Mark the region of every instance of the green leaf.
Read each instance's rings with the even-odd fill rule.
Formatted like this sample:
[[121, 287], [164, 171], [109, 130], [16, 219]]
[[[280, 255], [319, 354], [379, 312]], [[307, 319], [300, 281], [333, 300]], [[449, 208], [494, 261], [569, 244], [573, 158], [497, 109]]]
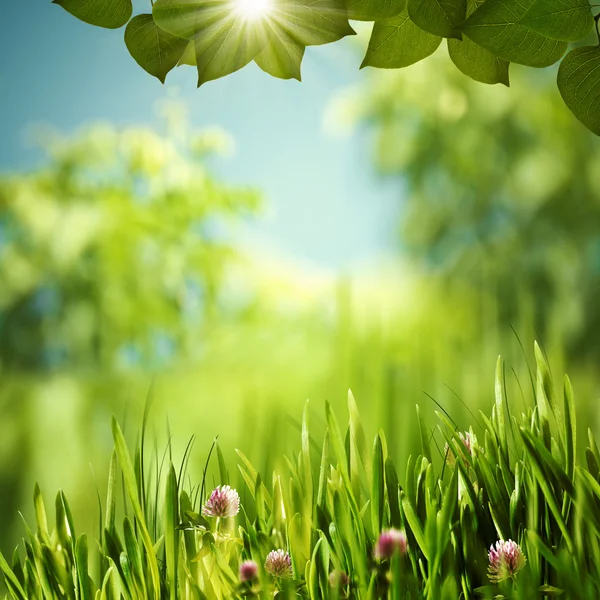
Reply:
[[390, 526], [400, 529], [401, 523], [399, 504], [399, 485], [397, 473], [393, 462], [391, 458], [387, 457], [385, 464], [385, 482], [387, 493], [390, 516]]
[[177, 600], [177, 580], [179, 548], [179, 532], [177, 528], [179, 522], [178, 505], [178, 499], [179, 495], [178, 490], [177, 476], [171, 463], [167, 478], [165, 496], [164, 514], [165, 532], [165, 553], [170, 600]]
[[419, 405], [417, 403], [416, 408], [420, 436], [422, 452], [423, 456], [430, 462], [432, 462], [431, 451], [429, 440], [429, 434], [426, 428], [424, 420], [420, 411]]
[[573, 550], [573, 542], [556, 500], [554, 492], [545, 472], [543, 466], [542, 461], [532, 442], [532, 438], [528, 437], [527, 432], [522, 429], [524, 445], [528, 453], [530, 459], [529, 464], [543, 494], [545, 502], [554, 517], [566, 543], [567, 548], [571, 551]]
[[565, 374], [564, 381], [564, 404], [565, 422], [566, 456], [566, 470], [569, 478], [573, 479], [575, 467], [576, 453], [576, 413], [573, 390], [569, 378]]
[[198, 87], [207, 81], [214, 80], [234, 72], [244, 67], [256, 57], [263, 46], [259, 36], [252, 32], [242, 20], [230, 17], [207, 27], [199, 32], [195, 39], [196, 58], [198, 73]]
[[229, 479], [229, 475], [225, 459], [222, 452], [220, 445], [215, 441], [215, 448], [217, 456], [217, 460], [219, 469], [219, 480], [222, 485], [227, 485], [230, 483]]
[[148, 569], [153, 587], [153, 597], [158, 600], [160, 596], [160, 578], [158, 565], [152, 541], [149, 534], [138, 496], [134, 467], [128, 450], [126, 442], [118, 422], [113, 417], [112, 424], [112, 429], [115, 446], [115, 450], [120, 463], [126, 489], [130, 500], [146, 553], [148, 564]]
[[524, 439], [526, 451], [532, 460], [535, 459], [545, 472], [551, 473], [559, 484], [557, 488], [574, 498], [575, 496], [575, 489], [571, 480], [551, 453], [546, 449], [541, 440], [525, 429], [521, 427], [521, 433]]
[[452, 521], [458, 498], [458, 469], [455, 469], [453, 473], [450, 481], [444, 493], [441, 510], [438, 516], [438, 547], [437, 551], [441, 553], [441, 549], [444, 541], [448, 542], [452, 528]]
[[402, 12], [406, 5], [406, 0], [347, 0], [346, 3], [349, 18], [355, 20], [375, 21], [396, 16]]
[[319, 45], [335, 42], [348, 35], [356, 35], [348, 21], [348, 14], [342, 0], [272, 0], [272, 7], [264, 23], [279, 32], [284, 31], [299, 44], [304, 46]]
[[588, 0], [535, 0], [521, 20], [522, 24], [535, 31], [552, 39], [566, 41], [577, 41], [583, 39], [592, 31], [594, 23], [590, 5]]
[[380, 436], [376, 435], [374, 443], [373, 455], [372, 476], [371, 511], [371, 516], [373, 528], [373, 532], [377, 534], [381, 531], [383, 520], [385, 501], [385, 487], [384, 462], [382, 442]]
[[437, 532], [437, 539], [434, 545], [435, 549], [435, 556], [434, 563], [437, 568], [441, 563], [443, 555], [450, 540], [452, 529], [452, 521], [458, 498], [458, 477], [459, 471], [455, 468], [451, 479], [444, 493], [441, 509], [437, 515]]
[[27, 600], [27, 595], [23, 589], [18, 579], [8, 564], [2, 553], [0, 553], [0, 570], [3, 574], [5, 579], [4, 583], [9, 586], [14, 597], [20, 600]]
[[76, 556], [77, 574], [80, 593], [79, 598], [82, 600], [91, 600], [92, 596], [89, 583], [88, 566], [88, 547], [86, 534], [84, 532], [76, 543]]
[[600, 46], [587, 46], [572, 50], [563, 60], [558, 71], [557, 84], [562, 97], [567, 106], [582, 123], [597, 135], [600, 135], [600, 104], [597, 100], [600, 96]]
[[187, 45], [179, 61], [177, 66], [187, 65], [197, 67], [196, 60], [195, 48], [195, 44], [194, 40], [190, 40], [192, 41], [188, 41]]
[[567, 47], [566, 43], [550, 39], [519, 23], [535, 0], [524, 0], [518, 3], [510, 0], [485, 0], [467, 20], [463, 28], [463, 33], [473, 41], [499, 57], [510, 62], [515, 62], [534, 67], [544, 67], [552, 65], [560, 59]]
[[325, 506], [327, 490], [327, 477], [329, 466], [329, 432], [326, 431], [323, 443], [319, 473], [319, 479], [317, 495], [317, 506], [321, 507]]
[[[330, 404], [327, 400], [325, 406], [327, 426], [333, 449], [337, 459], [337, 468], [340, 474], [348, 498], [353, 519], [359, 523], [359, 511], [356, 499], [353, 493], [351, 481], [347, 465], [347, 457], [344, 442], [336, 419]], [[359, 527], [359, 536], [362, 531]]]
[[107, 490], [106, 511], [104, 527], [112, 533], [115, 528], [115, 523], [117, 480], [117, 458], [115, 450], [113, 449], [109, 466], [109, 470], [107, 486]]
[[[309, 405], [308, 400], [304, 407], [302, 423], [302, 451], [299, 456], [298, 470], [302, 491], [304, 503], [303, 514], [303, 524], [309, 524], [313, 509], [313, 496], [314, 489], [311, 458], [310, 453]], [[310, 533], [306, 535], [310, 538]]]
[[65, 499], [63, 494], [59, 492], [56, 497], [55, 502], [55, 525], [56, 533], [61, 545], [69, 552], [72, 548], [72, 537], [73, 533], [69, 523], [64, 502]]
[[255, 63], [264, 71], [274, 77], [282, 79], [296, 79], [301, 82], [301, 64], [305, 51], [305, 47], [300, 44], [291, 37], [287, 32], [273, 30], [269, 43], [254, 59]]
[[320, 547], [323, 542], [323, 538], [320, 538], [315, 545], [310, 563], [309, 576], [307, 579], [309, 594], [311, 600], [318, 600], [320, 596], [319, 593], [319, 574], [318, 569], [320, 565], [318, 558], [318, 555]]
[[377, 596], [376, 588], [377, 580], [377, 572], [373, 571], [368, 587], [366, 596], [366, 600], [374, 600]]
[[554, 569], [560, 568], [560, 564], [556, 556], [552, 552], [540, 538], [536, 532], [532, 530], [527, 530], [527, 536], [529, 541], [544, 558], [547, 562], [551, 564]]
[[[534, 351], [536, 360], [537, 372], [537, 377], [542, 388], [544, 397], [549, 405], [549, 410], [553, 413], [554, 411], [555, 403], [552, 380], [550, 368], [542, 350], [536, 340], [534, 343]], [[536, 401], [538, 394], [536, 391]]]
[[36, 571], [40, 590], [42, 598], [53, 598], [54, 595], [46, 566], [44, 563], [41, 545], [37, 538], [33, 537], [31, 540], [31, 545], [34, 567]]
[[[284, 78], [299, 77], [299, 66], [305, 46], [329, 43], [355, 33], [349, 24], [345, 8], [340, 4], [341, 0], [273, 0], [264, 15], [259, 18], [250, 18], [227, 0], [217, 0], [208, 4], [203, 0], [157, 0], [153, 9], [153, 15], [159, 27], [180, 38], [194, 39], [195, 45], [195, 59], [198, 70], [198, 85], [234, 72], [258, 57], [257, 63], [268, 72]], [[186, 50], [184, 64], [188, 64], [192, 61]]]
[[477, 595], [484, 596], [486, 599], [491, 598], [497, 598], [501, 600], [505, 597], [496, 595], [497, 590], [496, 586], [490, 585], [485, 586], [479, 586], [473, 590]]
[[498, 532], [502, 535], [508, 531], [510, 522], [507, 509], [509, 506], [510, 498], [504, 497], [493, 469], [484, 453], [477, 455], [475, 468], [479, 478], [489, 496], [490, 501], [489, 505], [491, 510], [493, 504], [495, 512], [495, 519]]
[[[476, 81], [491, 85], [499, 83], [509, 86], [509, 62], [499, 58], [495, 55], [464, 35], [462, 40], [454, 39], [449, 39], [447, 43], [449, 55], [452, 61], [461, 72]], [[484, 0], [467, 0], [467, 16], [471, 15]]]
[[366, 54], [360, 68], [367, 66], [382, 68], [400, 68], [409, 66], [429, 56], [439, 47], [442, 38], [431, 34], [418, 27], [410, 20], [406, 8], [401, 15], [393, 18], [376, 22], [373, 29]]
[[[238, 468], [244, 477], [249, 489], [254, 497], [257, 480], [261, 477], [256, 469], [245, 455], [237, 448], [236, 452], [245, 465], [247, 472], [238, 464]], [[262, 485], [261, 492], [268, 507], [272, 507], [272, 500], [270, 495], [263, 483]]]
[[38, 534], [43, 542], [47, 545], [50, 545], [46, 513], [41, 491], [38, 484], [36, 482], [34, 490], [34, 504], [38, 529]]
[[550, 417], [553, 412], [553, 402], [552, 385], [549, 367], [537, 342], [535, 342], [534, 347], [537, 367], [536, 374], [536, 384], [535, 393], [536, 405], [545, 445], [547, 449], [551, 449], [552, 436], [550, 422]]
[[179, 62], [189, 42], [185, 39], [177, 37], [159, 28], [156, 24], [151, 14], [142, 14], [133, 18], [129, 23], [125, 32], [125, 43], [131, 55], [142, 68], [150, 74], [157, 77], [163, 84], [167, 75]]
[[325, 407], [328, 431], [337, 460], [337, 468], [347, 489], [351, 491], [351, 485], [350, 478], [347, 466], [347, 455], [340, 429], [330, 404], [327, 400]]
[[497, 360], [495, 379], [495, 405], [496, 411], [495, 411], [498, 427], [498, 432], [499, 444], [505, 459], [508, 459], [508, 446], [505, 419], [505, 409], [504, 370], [502, 358], [499, 356]]
[[546, 596], [555, 596], [562, 595], [565, 590], [552, 586], [548, 584], [543, 584], [545, 585], [540, 586], [538, 590], [541, 593]]
[[446, 37], [451, 37], [461, 39], [461, 34], [458, 26], [463, 23], [467, 15], [467, 0], [408, 0], [408, 12], [413, 22], [424, 30], [435, 35]]
[[401, 502], [405, 517], [410, 530], [413, 534], [417, 543], [426, 559], [429, 560], [429, 554], [425, 536], [420, 520], [412, 503], [405, 493], [401, 492], [400, 496], [401, 498]]
[[201, 0], [156, 0], [153, 9], [153, 15], [158, 27], [179, 38], [193, 39], [198, 73], [198, 85], [230, 74], [245, 66], [255, 57], [265, 44], [267, 37], [261, 35], [260, 24], [246, 19], [237, 11], [232, 9], [230, 3], [223, 0], [207, 3]]
[[80, 20], [95, 26], [111, 29], [116, 29], [121, 27], [127, 23], [131, 17], [133, 9], [132, 4], [132, 0], [53, 0], [54, 3], [60, 6]]
[[129, 518], [125, 516], [123, 529], [125, 545], [127, 550], [127, 562], [130, 572], [130, 588], [137, 590], [137, 595], [146, 596], [147, 592], [145, 584], [144, 572], [142, 556], [133, 526]]
[[199, 0], [155, 0], [152, 11], [153, 17], [158, 27], [178, 37], [193, 40], [196, 34], [203, 23], [210, 19], [211, 14], [220, 15], [225, 12], [225, 17], [227, 13], [222, 1], [212, 3], [213, 7], [210, 11], [206, 3]]
[[47, 566], [48, 570], [52, 575], [55, 583], [61, 586], [65, 593], [66, 597], [72, 600], [76, 600], [76, 591], [72, 574], [68, 572], [62, 562], [62, 557], [59, 553], [56, 554], [45, 544], [41, 546], [41, 551], [43, 559]]
[[348, 396], [348, 401], [349, 423], [351, 444], [352, 462], [357, 462], [356, 457], [358, 457], [369, 474], [371, 467], [367, 445], [366, 438], [357, 405], [354, 396], [349, 389]]
[[403, 579], [400, 575], [402, 568], [403, 558], [399, 552], [395, 552], [392, 557], [390, 563], [390, 570], [391, 586], [389, 598], [392, 600], [400, 600], [402, 596]]
[[[118, 598], [120, 594], [120, 588], [118, 572], [113, 562], [112, 565], [106, 570], [102, 585], [100, 598], [103, 600], [115, 598]], [[109, 563], [112, 562], [109, 558]]]

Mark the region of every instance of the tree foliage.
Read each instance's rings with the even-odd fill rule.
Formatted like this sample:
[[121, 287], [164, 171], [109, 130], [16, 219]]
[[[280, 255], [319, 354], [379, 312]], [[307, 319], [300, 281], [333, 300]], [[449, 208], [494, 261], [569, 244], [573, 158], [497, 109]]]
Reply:
[[[199, 85], [235, 72], [253, 61], [273, 77], [301, 79], [300, 68], [306, 46], [332, 43], [354, 33], [349, 19], [374, 22], [370, 43], [361, 66], [402, 69], [431, 55], [446, 37], [450, 57], [460, 71], [482, 83], [509, 85], [509, 64], [516, 63], [538, 68], [551, 66], [563, 58], [557, 82], [564, 101], [578, 119], [595, 133], [600, 134], [600, 114], [596, 108], [600, 92], [600, 69], [595, 68], [600, 49], [588, 39], [598, 18], [587, 0], [384, 0], [157, 0], [151, 4], [151, 12], [132, 17], [132, 0], [53, 0], [82, 21], [101, 27], [116, 28], [126, 25], [125, 41], [130, 53], [142, 68], [162, 82], [175, 65], [189, 64], [197, 68]], [[568, 50], [570, 43], [584, 43], [589, 45]]]
[[[598, 356], [600, 350], [593, 333], [600, 322], [600, 312], [596, 299], [600, 290], [600, 210], [597, 171], [600, 160], [600, 147], [598, 140], [569, 117], [553, 89], [548, 72], [539, 72], [535, 79], [515, 69], [515, 88], [494, 90], [467, 80], [436, 58], [409, 72], [374, 74], [367, 84], [339, 98], [330, 112], [338, 115], [351, 114], [353, 121], [370, 125], [375, 141], [375, 162], [382, 173], [398, 177], [402, 201], [399, 226], [402, 249], [417, 268], [442, 281], [465, 284], [478, 293], [484, 291], [495, 297], [501, 323], [519, 328], [519, 307], [528, 297], [534, 305], [536, 327], [545, 340], [561, 331], [569, 356]], [[430, 94], [429, 83], [434, 75], [437, 79], [437, 94]]]
[[0, 178], [0, 337], [0, 363], [16, 368], [29, 369], [54, 367], [66, 362], [73, 366], [112, 365], [119, 359], [150, 364], [185, 343], [186, 335], [201, 326], [203, 315], [214, 308], [226, 264], [230, 262], [234, 251], [223, 233], [226, 219], [257, 207], [256, 193], [220, 183], [208, 172], [203, 158], [227, 142], [222, 132], [191, 132], [180, 138], [175, 133], [164, 137], [147, 128], [131, 127], [120, 130], [108, 125], [97, 125], [67, 139], [54, 136], [45, 145], [51, 159], [45, 168]]

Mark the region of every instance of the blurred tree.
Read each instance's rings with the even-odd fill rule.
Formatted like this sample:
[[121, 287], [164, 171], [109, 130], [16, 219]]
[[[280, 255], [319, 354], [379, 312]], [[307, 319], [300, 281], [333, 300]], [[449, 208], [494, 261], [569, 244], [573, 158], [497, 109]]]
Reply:
[[253, 191], [228, 186], [215, 179], [207, 170], [205, 158], [212, 153], [227, 151], [232, 141], [221, 131], [188, 132], [179, 110], [172, 105], [166, 110], [168, 135], [161, 135], [149, 129], [134, 126], [119, 130], [109, 125], [95, 125], [67, 139], [52, 134], [44, 136], [43, 146], [49, 158], [48, 166], [29, 173], [0, 177], [0, 362], [11, 369], [41, 369], [67, 365], [72, 367], [130, 365], [156, 366], [181, 350], [215, 310], [225, 268], [235, 254], [226, 236], [226, 223], [258, 208], [259, 196]]
[[422, 271], [452, 283], [460, 282], [495, 295], [499, 322], [515, 324], [522, 297], [534, 298], [534, 322], [541, 337], [550, 336], [549, 327], [561, 327], [570, 354], [600, 356], [600, 344], [595, 333], [600, 326], [600, 182], [600, 142], [569, 115], [553, 85], [553, 73], [547, 71], [523, 77], [521, 69], [512, 67], [513, 89], [480, 85], [460, 74], [439, 53], [431, 60], [401, 71], [373, 73], [364, 86], [341, 95], [332, 105], [331, 114], [343, 125], [362, 123], [374, 133], [376, 165], [382, 173], [399, 176], [401, 196], [399, 237], [402, 249]]

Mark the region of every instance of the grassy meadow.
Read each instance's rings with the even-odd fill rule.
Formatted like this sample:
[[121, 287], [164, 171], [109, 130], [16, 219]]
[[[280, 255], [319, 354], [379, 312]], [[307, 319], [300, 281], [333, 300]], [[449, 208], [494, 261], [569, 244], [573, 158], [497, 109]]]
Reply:
[[[104, 499], [98, 491], [97, 506], [88, 503], [87, 514], [95, 512], [95, 532], [81, 533], [66, 493], [59, 492], [54, 503], [35, 486], [31, 530], [26, 526], [24, 548], [0, 560], [8, 591], [12, 598], [217, 598], [250, 597], [357, 598], [513, 598], [552, 597], [567, 592], [567, 597], [595, 598], [600, 589], [597, 555], [600, 526], [598, 519], [600, 456], [592, 430], [577, 426], [576, 404], [570, 380], [565, 376], [562, 393], [557, 393], [543, 351], [536, 343], [532, 377], [516, 402], [508, 392], [506, 365], [498, 358], [490, 410], [473, 413], [474, 403], [468, 409], [471, 424], [465, 434], [449, 409], [435, 401], [438, 426], [432, 429], [420, 408], [405, 404], [392, 416], [393, 422], [373, 435], [368, 432], [372, 417], [363, 420], [352, 392], [347, 397], [348, 425], [341, 425], [331, 404], [326, 401], [323, 413], [314, 415], [314, 405], [306, 403], [298, 430], [291, 436], [281, 415], [251, 432], [254, 422], [249, 418], [245, 429], [238, 417], [237, 441], [249, 440], [254, 461], [240, 448], [233, 460], [227, 458], [219, 440], [202, 453], [193, 446], [204, 438], [198, 429], [181, 453], [171, 439], [159, 447], [149, 428], [150, 398], [130, 449], [117, 419], [112, 420], [113, 447]], [[515, 540], [518, 562], [486, 557], [487, 548], [498, 540]], [[257, 450], [256, 438], [269, 437], [268, 452]], [[578, 460], [578, 443], [586, 444], [585, 461]], [[397, 547], [386, 540], [392, 533], [401, 537]], [[212, 501], [224, 489], [231, 496]], [[377, 406], [362, 404], [365, 415]]]
[[[582, 527], [586, 503], [594, 503], [594, 447], [585, 430], [598, 431], [594, 400], [597, 382], [589, 369], [571, 369], [558, 336], [533, 352], [535, 332], [524, 301], [521, 322], [513, 330], [499, 327], [492, 302], [482, 296], [477, 309], [463, 288], [412, 278], [413, 297], [382, 273], [376, 295], [372, 275], [352, 281], [320, 283], [300, 310], [289, 307], [297, 292], [290, 282], [290, 297], [270, 294], [240, 322], [215, 325], [206, 338], [206, 356], [192, 365], [186, 361], [158, 373], [130, 372], [101, 377], [88, 374], [56, 373], [33, 380], [6, 379], [3, 400], [22, 399], [6, 430], [19, 431], [18, 419], [27, 420], [29, 436], [17, 446], [28, 470], [14, 473], [19, 489], [3, 513], [5, 567], [12, 596], [71, 597], [65, 586], [73, 586], [73, 597], [128, 598], [165, 597], [198, 598], [283, 595], [317, 598], [356, 597], [445, 598], [489, 596], [533, 597], [542, 584], [562, 589], [578, 582], [580, 598], [593, 598], [599, 583], [588, 556], [572, 554], [573, 547], [594, 548], [596, 532]], [[488, 587], [486, 550], [497, 538], [519, 540], [529, 563], [515, 583]], [[238, 516], [219, 523], [201, 516], [200, 506], [212, 488], [227, 483], [239, 491], [242, 509]], [[379, 563], [372, 557], [379, 532], [393, 527], [407, 531], [409, 553]], [[279, 547], [291, 553], [293, 579], [270, 578], [261, 567], [268, 552]], [[260, 565], [260, 583], [239, 587], [238, 567], [245, 558]], [[471, 429], [482, 452], [466, 458], [457, 434]], [[576, 398], [563, 405], [561, 371], [572, 371]], [[330, 571], [349, 574], [349, 585], [337, 590], [328, 585]], [[498, 347], [506, 349], [501, 374], [495, 373]], [[461, 459], [450, 465], [444, 450], [446, 442]], [[80, 573], [87, 552], [90, 558], [90, 581]], [[32, 534], [9, 510], [22, 510]], [[27, 540], [16, 558], [11, 556], [19, 536]], [[569, 428], [578, 418], [577, 438]], [[554, 380], [543, 356], [547, 350]], [[576, 475], [576, 463], [589, 474]], [[49, 516], [42, 516], [42, 496]]]
[[269, 205], [260, 190], [228, 182], [211, 167], [214, 157], [229, 152], [232, 140], [220, 130], [195, 131], [170, 104], [162, 128], [99, 124], [67, 136], [46, 131], [42, 136], [43, 166], [0, 176], [0, 566], [3, 597], [18, 600], [205, 600], [237, 598], [376, 599], [568, 598], [590, 600], [600, 597], [600, 422], [596, 408], [600, 391], [597, 296], [600, 285], [598, 144], [574, 122], [550, 90], [547, 75], [525, 81], [516, 73], [513, 95], [481, 91], [435, 58], [422, 68], [366, 80], [365, 86], [341, 95], [333, 109], [373, 141], [373, 169], [398, 184], [397, 244], [394, 251], [343, 273], [244, 245], [241, 231]]

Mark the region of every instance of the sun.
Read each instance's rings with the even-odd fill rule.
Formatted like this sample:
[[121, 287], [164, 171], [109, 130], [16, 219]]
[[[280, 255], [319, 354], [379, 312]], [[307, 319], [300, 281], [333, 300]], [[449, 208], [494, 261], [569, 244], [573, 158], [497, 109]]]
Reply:
[[257, 20], [266, 16], [269, 12], [272, 6], [272, 0], [235, 0], [235, 5], [238, 12], [247, 20]]

